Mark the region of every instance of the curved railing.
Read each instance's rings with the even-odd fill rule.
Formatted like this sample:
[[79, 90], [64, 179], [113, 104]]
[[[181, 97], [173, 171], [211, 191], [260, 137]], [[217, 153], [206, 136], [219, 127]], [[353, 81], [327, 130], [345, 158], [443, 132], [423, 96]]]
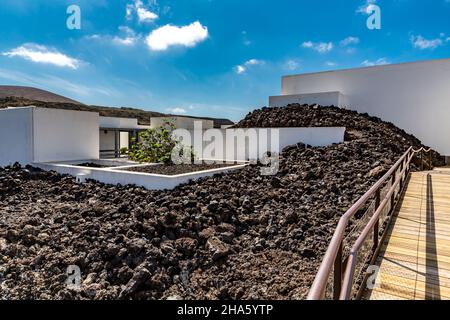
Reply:
[[[432, 150], [423, 148], [415, 150], [411, 146], [385, 175], [372, 186], [340, 219], [337, 226], [314, 281], [309, 291], [308, 300], [319, 300], [324, 298], [329, 284], [329, 278], [333, 273], [332, 289], [333, 295], [333, 299], [351, 299], [353, 285], [355, 274], [355, 267], [359, 252], [371, 233], [373, 234], [372, 256], [376, 256], [378, 252], [380, 243], [379, 238], [380, 216], [389, 203], [390, 205], [388, 216], [392, 215], [396, 205], [397, 197], [401, 192], [404, 186], [409, 173], [411, 160], [416, 154], [420, 153], [421, 157], [421, 171], [424, 167], [424, 154], [429, 153], [429, 167], [432, 168]], [[343, 260], [344, 241], [347, 228], [352, 217], [367, 204], [370, 199], [374, 199], [374, 213], [363, 229], [351, 248], [347, 257]], [[390, 186], [381, 200], [381, 191], [390, 181]]]

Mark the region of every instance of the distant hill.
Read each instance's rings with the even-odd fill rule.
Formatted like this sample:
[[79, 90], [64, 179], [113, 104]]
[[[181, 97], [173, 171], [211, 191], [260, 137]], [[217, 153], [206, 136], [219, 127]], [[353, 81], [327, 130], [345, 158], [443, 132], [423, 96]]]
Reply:
[[82, 104], [82, 103], [60, 95], [44, 90], [32, 87], [20, 86], [14, 86], [0, 85], [0, 98], [13, 97], [22, 98], [31, 100], [35, 100], [45, 102], [52, 102], [67, 103]]
[[[150, 117], [155, 117], [170, 116], [170, 114], [166, 114], [134, 108], [126, 107], [119, 108], [102, 106], [86, 105], [71, 99], [43, 90], [31, 87], [9, 86], [0, 86], [0, 108], [13, 107], [17, 107], [33, 105], [39, 107], [60, 109], [98, 112], [102, 116], [132, 118], [138, 119], [138, 123], [142, 125], [150, 125]], [[215, 128], [224, 125], [231, 125], [235, 123], [227, 119], [220, 119], [205, 117], [201, 117], [185, 116], [192, 118], [197, 118], [213, 120]]]

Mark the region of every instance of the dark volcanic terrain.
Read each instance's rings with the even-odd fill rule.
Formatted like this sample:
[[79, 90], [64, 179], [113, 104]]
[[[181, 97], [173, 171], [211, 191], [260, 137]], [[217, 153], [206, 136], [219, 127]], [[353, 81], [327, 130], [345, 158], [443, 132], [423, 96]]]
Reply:
[[[111, 186], [91, 181], [77, 185], [72, 177], [16, 166], [0, 169], [0, 299], [164, 299], [169, 298], [206, 299], [301, 299], [305, 298], [339, 218], [411, 145], [420, 146], [420, 141], [394, 126], [379, 119], [337, 108], [323, 108], [293, 105], [286, 108], [266, 108], [253, 112], [240, 122], [239, 126], [294, 126], [315, 125], [348, 127], [345, 143], [322, 148], [306, 148], [301, 144], [286, 148], [281, 155], [279, 173], [275, 176], [261, 176], [259, 166], [251, 165], [241, 170], [202, 179], [169, 191], [150, 191], [131, 186]], [[81, 289], [68, 289], [65, 283], [67, 265], [78, 265], [82, 273]]]

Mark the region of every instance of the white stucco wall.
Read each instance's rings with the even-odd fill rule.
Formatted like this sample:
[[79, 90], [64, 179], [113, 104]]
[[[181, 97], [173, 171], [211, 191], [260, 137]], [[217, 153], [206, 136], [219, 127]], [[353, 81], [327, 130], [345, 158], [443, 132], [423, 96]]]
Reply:
[[189, 129], [194, 129], [194, 123], [197, 122], [197, 123], [201, 122], [203, 129], [209, 129], [214, 127], [214, 121], [212, 120], [191, 118], [179, 116], [174, 116], [172, 117], [152, 117], [151, 120], [151, 127], [154, 128], [160, 127], [168, 120], [172, 122], [175, 126], [176, 128]]
[[319, 92], [317, 93], [288, 95], [274, 96], [269, 97], [269, 106], [274, 107], [283, 107], [289, 104], [295, 103], [302, 104], [307, 104], [309, 105], [316, 104], [324, 106], [335, 106], [344, 107], [344, 99], [343, 95], [339, 92]]
[[[313, 128], [262, 128], [240, 129], [215, 129], [206, 131], [211, 133], [211, 135], [205, 135], [205, 131], [196, 130], [187, 130], [190, 140], [183, 140], [182, 144], [194, 146], [195, 153], [198, 157], [203, 158], [224, 160], [237, 160], [242, 161], [260, 159], [267, 151], [276, 152], [282, 151], [285, 147], [296, 144], [301, 142], [314, 147], [321, 146], [327, 146], [336, 143], [341, 143], [344, 141], [345, 127], [315, 127]], [[222, 136], [223, 142], [215, 139], [218, 134]], [[209, 153], [207, 146], [215, 150], [214, 154]], [[249, 140], [250, 135], [257, 138]], [[174, 133], [183, 138], [183, 134]]]
[[17, 161], [23, 165], [28, 164], [32, 162], [33, 152], [32, 128], [33, 128], [33, 108], [14, 108], [12, 109], [0, 109], [0, 166], [6, 166]]
[[38, 108], [34, 108], [33, 117], [34, 155], [34, 162], [40, 162], [61, 161], [87, 159], [99, 159], [99, 117], [98, 113], [91, 112]]
[[345, 70], [288, 76], [282, 77], [282, 95], [288, 95], [305, 94], [318, 92], [337, 91], [341, 92], [347, 100], [346, 104], [348, 108], [380, 117], [383, 120], [392, 122], [399, 127], [421, 139], [423, 143], [432, 147], [444, 155], [450, 155], [450, 59], [437, 60]]
[[150, 126], [140, 125], [138, 123], [137, 119], [133, 118], [110, 117], [108, 117], [100, 116], [99, 119], [99, 124], [100, 128], [115, 129], [145, 129], [150, 128]]
[[141, 186], [150, 190], [170, 190], [181, 184], [187, 183], [190, 181], [205, 177], [212, 176], [218, 173], [226, 172], [241, 169], [247, 164], [238, 164], [232, 166], [194, 172], [171, 176], [144, 173], [121, 170], [118, 167], [114, 168], [93, 168], [79, 167], [75, 165], [56, 163], [36, 163], [32, 165], [48, 171], [52, 170], [62, 174], [68, 174], [76, 177], [82, 174], [85, 179], [93, 179], [108, 184], [134, 185]]

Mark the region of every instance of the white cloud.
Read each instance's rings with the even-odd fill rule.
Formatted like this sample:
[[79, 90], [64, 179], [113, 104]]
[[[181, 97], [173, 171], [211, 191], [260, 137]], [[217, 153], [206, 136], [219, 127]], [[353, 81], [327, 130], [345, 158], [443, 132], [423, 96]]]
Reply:
[[245, 62], [246, 67], [247, 66], [256, 65], [260, 65], [264, 64], [264, 61], [255, 59], [251, 59]]
[[326, 53], [330, 51], [334, 48], [334, 46], [332, 42], [322, 42], [316, 43], [309, 41], [302, 43], [302, 47], [311, 49], [316, 51], [320, 53]]
[[152, 21], [158, 18], [158, 15], [154, 13], [143, 8], [137, 8], [137, 12], [138, 18], [140, 22]]
[[244, 66], [240, 65], [236, 66], [235, 69], [236, 73], [241, 74], [245, 73], [246, 72], [246, 68]]
[[287, 60], [283, 65], [283, 69], [291, 71], [298, 70], [300, 68], [300, 64], [297, 60], [289, 59], [291, 60]]
[[391, 63], [385, 58], [380, 58], [375, 61], [366, 60], [361, 63], [361, 65], [368, 67], [370, 66], [385, 65]]
[[185, 109], [178, 107], [174, 108], [168, 108], [167, 111], [174, 114], [185, 114], [188, 112]]
[[350, 36], [344, 39], [340, 42], [340, 45], [344, 47], [350, 45], [354, 45], [359, 43], [360, 41], [361, 40], [357, 37]]
[[28, 43], [18, 47], [6, 52], [3, 52], [2, 55], [10, 57], [20, 57], [33, 62], [38, 63], [51, 64], [60, 67], [67, 67], [72, 69], [76, 69], [80, 66], [81, 61], [61, 53], [55, 49], [49, 48], [45, 46], [32, 43]]
[[422, 50], [429, 49], [434, 49], [442, 45], [443, 43], [442, 39], [438, 38], [429, 40], [420, 35], [416, 36], [412, 35], [410, 38], [411, 43], [414, 47]]
[[178, 46], [193, 47], [197, 44], [205, 40], [208, 36], [208, 27], [202, 26], [200, 22], [196, 21], [188, 25], [180, 27], [171, 25], [166, 25], [154, 30], [147, 36], [146, 41], [147, 44], [150, 49], [156, 51], [163, 51], [172, 46]]
[[131, 20], [132, 19], [132, 15], [134, 10], [134, 5], [132, 4], [127, 4], [126, 9], [126, 18], [127, 20]]
[[131, 46], [135, 44], [139, 38], [139, 37], [131, 28], [124, 26], [120, 26], [119, 29], [123, 34], [124, 32], [124, 37], [122, 37], [116, 36], [112, 39], [113, 43], [120, 45]]
[[155, 13], [146, 8], [141, 0], [135, 0], [134, 3], [128, 4], [127, 3], [126, 10], [126, 18], [127, 20], [131, 20], [133, 16], [133, 12], [137, 12], [136, 13], [139, 23], [146, 22], [152, 22], [160, 17]]
[[365, 3], [357, 8], [356, 12], [362, 14], [370, 14], [374, 5], [376, 5], [377, 1], [378, 0], [365, 0]]
[[326, 63], [325, 61], [325, 65], [331, 67], [333, 67], [337, 65], [337, 63], [331, 61], [327, 61]]
[[247, 30], [246, 32], [245, 30], [241, 32], [243, 39], [243, 44], [246, 46], [250, 46], [252, 43], [248, 38]]
[[250, 59], [243, 64], [241, 65], [237, 65], [234, 69], [237, 74], [242, 74], [246, 72], [251, 66], [262, 65], [266, 63], [262, 60], [254, 59]]
[[106, 43], [111, 43], [115, 45], [124, 46], [132, 46], [136, 44], [141, 37], [141, 35], [136, 33], [134, 30], [126, 26], [118, 26], [119, 34], [114, 36], [110, 35], [105, 35], [95, 34], [84, 36], [84, 40], [85, 39], [93, 41], [98, 41]]
[[85, 38], [89, 40], [97, 40], [102, 38], [102, 36], [98, 34], [91, 34], [93, 35], [88, 35], [83, 38]]

